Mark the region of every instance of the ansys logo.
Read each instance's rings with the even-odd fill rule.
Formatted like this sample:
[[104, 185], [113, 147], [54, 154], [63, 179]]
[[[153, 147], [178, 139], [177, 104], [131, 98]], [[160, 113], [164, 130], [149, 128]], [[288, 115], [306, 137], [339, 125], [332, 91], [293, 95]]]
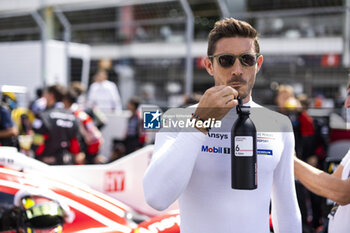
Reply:
[[146, 129], [160, 129], [161, 127], [161, 114], [158, 109], [157, 111], [144, 111], [143, 114], [143, 128]]

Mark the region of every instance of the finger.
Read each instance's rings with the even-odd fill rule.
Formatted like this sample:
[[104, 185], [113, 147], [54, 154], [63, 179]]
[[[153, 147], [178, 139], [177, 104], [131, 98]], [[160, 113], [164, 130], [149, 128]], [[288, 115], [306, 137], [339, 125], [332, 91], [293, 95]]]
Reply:
[[223, 96], [232, 95], [236, 97], [238, 96], [238, 91], [235, 89], [229, 86], [226, 86], [225, 88], [221, 90], [221, 95]]
[[233, 94], [229, 94], [231, 95], [227, 95], [223, 97], [222, 98], [223, 104], [225, 105], [229, 102], [233, 100], [237, 100], [237, 95]]
[[209, 89], [211, 89], [215, 92], [219, 92], [226, 88], [228, 86], [224, 85], [217, 85], [219, 86], [215, 86], [211, 88]]
[[238, 104], [238, 100], [236, 99], [232, 99], [234, 100], [230, 100], [226, 103], [226, 107], [229, 108], [233, 108], [237, 106]]
[[220, 97], [222, 98], [226, 98], [237, 99], [238, 95], [238, 93], [232, 92], [233, 93], [228, 93]]
[[226, 106], [228, 102], [232, 101], [236, 98], [235, 97], [234, 95], [227, 95], [223, 97], [222, 100], [224, 106]]
[[202, 97], [207, 96], [215, 95], [216, 94], [222, 90], [222, 89], [226, 87], [223, 85], [219, 85], [221, 86], [215, 86], [210, 88], [206, 90]]

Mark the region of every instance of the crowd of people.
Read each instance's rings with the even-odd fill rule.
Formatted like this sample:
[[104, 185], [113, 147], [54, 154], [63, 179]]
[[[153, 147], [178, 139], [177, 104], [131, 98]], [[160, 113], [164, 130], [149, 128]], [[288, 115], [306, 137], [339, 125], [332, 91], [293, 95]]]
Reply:
[[[331, 173], [335, 171], [336, 166], [341, 162], [341, 159], [330, 158], [329, 150], [330, 144], [334, 137], [338, 139], [350, 141], [350, 133], [347, 131], [345, 118], [350, 116], [343, 116], [343, 122], [338, 125], [339, 129], [331, 129], [331, 115], [323, 115], [312, 117], [308, 111], [311, 105], [313, 109], [319, 109], [323, 106], [320, 98], [316, 98], [312, 101], [306, 94], [295, 95], [293, 87], [289, 85], [280, 85], [277, 91], [276, 102], [278, 111], [288, 116], [292, 124], [295, 140], [296, 166], [299, 170], [295, 177], [300, 178], [301, 174], [300, 164], [306, 164], [318, 169]], [[309, 191], [309, 188], [305, 188], [304, 183], [297, 179], [295, 184], [297, 196], [303, 224], [303, 232], [306, 233], [320, 232], [328, 222], [327, 216], [332, 206], [322, 194], [313, 191]], [[344, 105], [345, 109], [349, 107], [349, 98], [347, 98]], [[344, 153], [336, 157], [338, 158], [345, 157]], [[342, 132], [337, 137], [337, 131]], [[347, 88], [349, 92], [350, 87], [348, 83]]]
[[[295, 95], [293, 87], [289, 85], [280, 85], [277, 91], [276, 102], [278, 111], [288, 116], [292, 123], [295, 141], [295, 150], [298, 157], [302, 160], [315, 167], [323, 169], [326, 155], [328, 142], [322, 132], [322, 127], [328, 127], [328, 125], [313, 118], [307, 111], [309, 109], [311, 100], [306, 94]], [[304, 233], [308, 233], [315, 232], [315, 230], [322, 228], [325, 215], [325, 199], [311, 192], [307, 189], [298, 181], [295, 182], [297, 197], [302, 219]], [[312, 107], [317, 107], [314, 103]]]
[[[108, 124], [104, 116], [104, 112], [117, 112], [122, 110], [122, 105], [117, 87], [114, 82], [108, 81], [107, 71], [99, 70], [94, 77], [94, 81], [86, 94], [84, 89], [80, 83], [74, 81], [68, 88], [58, 84], [47, 86], [44, 90], [38, 89], [37, 94], [37, 98], [31, 102], [27, 108], [17, 107], [17, 102], [16, 93], [10, 92], [5, 92], [1, 93], [0, 118], [0, 146], [11, 146], [16, 147], [24, 153], [50, 165], [79, 164], [89, 164], [104, 163], [116, 159], [113, 155], [113, 147], [110, 155], [101, 155], [100, 152], [104, 140], [102, 136], [101, 129]], [[139, 104], [139, 100], [135, 97], [129, 101], [128, 108], [131, 113], [125, 138], [121, 141], [121, 145], [124, 149], [122, 154], [119, 154], [118, 158], [134, 151], [142, 146], [139, 116], [137, 112]]]

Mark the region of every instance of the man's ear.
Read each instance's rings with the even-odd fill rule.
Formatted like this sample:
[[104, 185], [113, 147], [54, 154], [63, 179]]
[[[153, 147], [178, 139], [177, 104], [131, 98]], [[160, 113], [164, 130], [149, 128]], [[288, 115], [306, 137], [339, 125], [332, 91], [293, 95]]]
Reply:
[[213, 76], [214, 74], [213, 68], [213, 64], [212, 60], [207, 57], [204, 59], [204, 65], [206, 69], [209, 74], [209, 75]]
[[257, 72], [255, 73], [258, 73], [262, 65], [263, 61], [263, 57], [261, 54], [258, 58], [257, 63]]

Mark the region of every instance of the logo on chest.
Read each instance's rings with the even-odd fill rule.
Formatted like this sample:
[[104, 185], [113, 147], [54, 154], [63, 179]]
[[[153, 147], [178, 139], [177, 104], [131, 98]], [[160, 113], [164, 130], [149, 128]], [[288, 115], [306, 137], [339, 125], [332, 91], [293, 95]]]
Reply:
[[272, 143], [271, 144], [275, 143], [276, 139], [276, 136], [274, 134], [270, 133], [262, 133], [258, 132], [257, 135], [257, 143], [268, 144]]
[[208, 133], [208, 137], [213, 138], [219, 139], [222, 140], [228, 139], [228, 134], [218, 133]]
[[201, 150], [201, 152], [203, 152], [217, 154], [230, 154], [230, 150], [231, 151], [229, 147], [214, 147], [216, 146], [211, 147], [206, 145], [202, 145]]
[[[276, 142], [276, 136], [270, 133], [259, 133], [261, 132], [257, 133], [257, 155], [273, 156], [274, 155], [274, 151], [272, 148], [273, 146]], [[215, 146], [211, 145], [202, 145], [201, 148], [201, 152], [213, 154], [231, 154], [231, 148], [218, 145]], [[212, 138], [213, 139], [225, 140], [229, 140], [229, 136], [228, 134], [220, 133], [208, 133], [208, 137]]]
[[270, 147], [276, 143], [276, 138], [273, 134], [269, 133], [258, 133], [257, 136], [257, 147], [258, 147], [257, 151], [257, 155], [267, 155], [271, 156], [273, 155], [273, 151]]
[[268, 155], [272, 156], [273, 154], [273, 150], [267, 149], [257, 149], [257, 155]]

